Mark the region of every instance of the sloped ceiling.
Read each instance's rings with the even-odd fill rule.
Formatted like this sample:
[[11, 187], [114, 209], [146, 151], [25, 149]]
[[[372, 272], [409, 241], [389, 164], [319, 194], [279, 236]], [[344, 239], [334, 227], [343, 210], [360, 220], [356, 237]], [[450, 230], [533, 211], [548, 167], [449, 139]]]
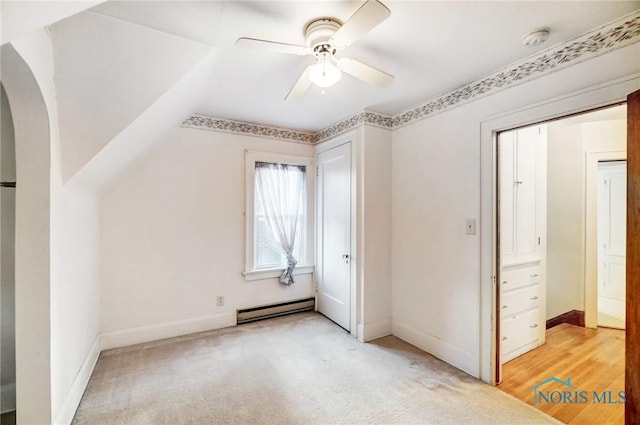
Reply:
[[[64, 178], [68, 180], [88, 164], [96, 164], [100, 181], [105, 182], [120, 169], [153, 145], [140, 141], [141, 135], [152, 134], [181, 122], [191, 113], [307, 131], [318, 131], [363, 109], [394, 115], [436, 96], [462, 86], [509, 64], [571, 39], [640, 8], [639, 1], [498, 2], [414, 1], [382, 0], [391, 11], [392, 16], [341, 53], [396, 75], [395, 82], [388, 88], [371, 87], [347, 75], [324, 93], [314, 86], [300, 101], [285, 101], [284, 97], [307, 65], [313, 62], [313, 58], [235, 49], [235, 41], [243, 36], [303, 44], [305, 25], [324, 16], [345, 22], [365, 1], [266, 0], [261, 1], [107, 1], [55, 23], [50, 30], [53, 46], [60, 135]], [[523, 46], [520, 40], [525, 33], [542, 27], [550, 28], [552, 34], [546, 44], [534, 47]], [[119, 148], [104, 149], [114, 139]], [[65, 5], [61, 16], [70, 13]], [[95, 160], [104, 153], [106, 160]]]
[[0, 43], [4, 44], [31, 32], [55, 23], [63, 19], [76, 14], [103, 2], [103, 0], [63, 1], [27, 1], [5, 0], [0, 2], [0, 15], [1, 19], [0, 32]]
[[210, 51], [209, 47], [139, 25], [135, 25], [93, 13], [84, 12], [56, 24], [52, 32], [60, 136], [63, 159], [63, 176], [67, 179], [76, 172], [123, 129], [138, 118], [155, 101], [201, 60]]
[[[406, 1], [382, 0], [391, 11], [390, 18], [340, 54], [363, 61], [397, 76], [392, 86], [384, 89], [369, 86], [347, 75], [335, 86], [324, 91], [314, 87], [302, 100], [285, 102], [284, 98], [305, 67], [313, 62], [313, 58], [243, 50], [234, 48], [235, 41], [243, 35], [304, 45], [304, 28], [309, 22], [322, 17], [331, 17], [344, 22], [362, 5], [363, 1], [265, 1], [189, 2], [106, 2], [93, 8], [94, 12], [143, 25], [220, 48], [220, 55], [196, 112], [214, 116], [296, 129], [317, 131], [364, 108], [391, 115], [401, 112], [434, 96], [461, 86], [497, 69], [554, 45], [571, 39], [640, 7], [640, 2], [582, 1], [559, 2], [527, 1], [510, 2]], [[525, 33], [542, 27], [550, 28], [551, 36], [547, 43], [536, 47], [523, 46], [520, 39]]]

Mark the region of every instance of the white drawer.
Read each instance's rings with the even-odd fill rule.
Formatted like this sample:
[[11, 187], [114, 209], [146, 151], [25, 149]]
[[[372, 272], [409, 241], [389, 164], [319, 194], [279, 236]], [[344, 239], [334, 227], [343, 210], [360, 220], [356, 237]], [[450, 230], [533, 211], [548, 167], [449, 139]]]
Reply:
[[501, 321], [500, 336], [501, 334], [501, 353], [504, 354], [523, 346], [538, 340], [541, 332], [544, 328], [540, 318], [540, 309], [536, 308], [529, 311]]
[[501, 287], [501, 291], [507, 291], [524, 286], [540, 283], [542, 275], [542, 269], [539, 263], [533, 263], [535, 264], [530, 264], [514, 266], [504, 267], [500, 277]]
[[517, 314], [540, 306], [540, 284], [535, 284], [537, 285], [522, 288], [518, 288], [514, 290], [505, 292], [502, 293], [500, 302], [501, 308], [501, 319], [507, 319]]

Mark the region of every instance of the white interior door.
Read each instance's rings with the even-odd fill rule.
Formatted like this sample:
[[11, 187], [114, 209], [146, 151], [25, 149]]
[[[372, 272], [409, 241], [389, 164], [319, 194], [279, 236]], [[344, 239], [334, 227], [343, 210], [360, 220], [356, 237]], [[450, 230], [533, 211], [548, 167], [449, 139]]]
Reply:
[[612, 162], [601, 162], [598, 166], [598, 221], [598, 326], [624, 328], [625, 311], [626, 251], [626, 161], [614, 161]]
[[351, 237], [351, 144], [347, 143], [318, 154], [318, 174], [317, 181], [318, 193], [317, 206], [318, 210], [317, 247], [318, 258], [316, 272], [318, 288], [318, 311], [345, 329], [350, 331], [351, 301], [351, 259], [350, 255]]

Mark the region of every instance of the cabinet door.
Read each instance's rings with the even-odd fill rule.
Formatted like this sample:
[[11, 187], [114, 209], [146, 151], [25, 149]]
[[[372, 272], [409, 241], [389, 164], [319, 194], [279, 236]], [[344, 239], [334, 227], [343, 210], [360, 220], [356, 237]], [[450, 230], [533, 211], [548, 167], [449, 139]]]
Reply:
[[544, 249], [546, 229], [546, 129], [543, 125], [500, 133], [498, 158], [500, 241], [501, 263], [506, 264], [535, 259], [540, 261], [544, 256]]
[[537, 236], [537, 156], [539, 127], [531, 127], [516, 131], [515, 158], [516, 163], [515, 182], [515, 249], [516, 257], [531, 257], [535, 256], [538, 244]]
[[500, 246], [500, 252], [502, 263], [512, 262], [515, 258], [515, 235], [514, 231], [515, 223], [515, 172], [515, 131], [500, 133], [499, 145], [498, 168], [499, 190], [499, 194]]
[[499, 342], [503, 362], [532, 349], [545, 341], [546, 267], [546, 126], [535, 126], [502, 133], [499, 137], [499, 197], [500, 291], [501, 341]]

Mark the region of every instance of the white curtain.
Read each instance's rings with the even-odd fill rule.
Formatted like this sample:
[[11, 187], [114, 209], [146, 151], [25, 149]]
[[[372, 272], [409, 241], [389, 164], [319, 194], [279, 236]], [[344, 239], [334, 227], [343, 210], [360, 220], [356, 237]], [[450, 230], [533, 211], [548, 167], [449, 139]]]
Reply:
[[287, 266], [280, 279], [281, 284], [290, 285], [294, 283], [293, 272], [298, 260], [293, 257], [296, 238], [302, 227], [301, 218], [304, 211], [306, 193], [305, 186], [305, 167], [292, 165], [256, 162], [255, 176], [256, 194], [256, 202], [259, 202], [263, 209], [268, 227], [274, 239], [287, 257]]

